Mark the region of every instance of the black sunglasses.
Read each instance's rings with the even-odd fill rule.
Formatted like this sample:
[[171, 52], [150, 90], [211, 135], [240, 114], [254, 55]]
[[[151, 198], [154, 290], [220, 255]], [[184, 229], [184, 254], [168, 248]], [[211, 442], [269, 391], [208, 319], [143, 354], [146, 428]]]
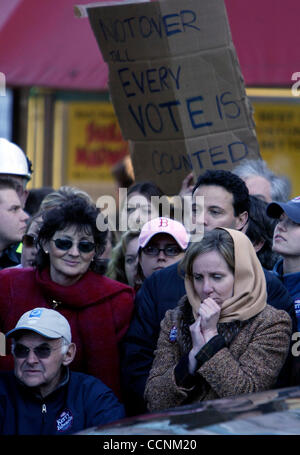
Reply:
[[[45, 359], [49, 357], [53, 351], [58, 349], [61, 348], [60, 346], [56, 348], [52, 348], [47, 344], [41, 344], [33, 349], [34, 354], [40, 359]], [[24, 359], [28, 357], [30, 350], [31, 349], [21, 343], [17, 343], [14, 345], [13, 352], [14, 356], [19, 359]]]
[[35, 235], [28, 234], [24, 234], [22, 238], [22, 243], [27, 247], [36, 247], [37, 245], [37, 237], [33, 236]]
[[173, 257], [179, 255], [182, 251], [182, 249], [175, 245], [166, 246], [165, 248], [157, 248], [159, 247], [149, 245], [145, 247], [141, 250], [147, 255], [152, 256], [158, 256], [161, 250], [162, 252], [163, 250], [164, 255], [169, 257]]
[[[55, 244], [56, 247], [61, 250], [66, 251], [72, 248], [74, 242], [72, 240], [68, 239], [62, 239], [58, 238], [56, 239], [52, 239], [52, 240]], [[95, 249], [95, 245], [93, 242], [82, 240], [77, 245], [79, 251], [83, 253], [88, 253]]]

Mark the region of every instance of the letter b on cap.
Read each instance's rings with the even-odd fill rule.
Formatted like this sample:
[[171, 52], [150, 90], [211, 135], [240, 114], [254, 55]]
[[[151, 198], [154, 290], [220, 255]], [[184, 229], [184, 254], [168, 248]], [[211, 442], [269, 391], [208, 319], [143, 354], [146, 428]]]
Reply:
[[160, 223], [159, 227], [168, 227], [168, 220], [169, 219], [163, 218], [160, 219]]

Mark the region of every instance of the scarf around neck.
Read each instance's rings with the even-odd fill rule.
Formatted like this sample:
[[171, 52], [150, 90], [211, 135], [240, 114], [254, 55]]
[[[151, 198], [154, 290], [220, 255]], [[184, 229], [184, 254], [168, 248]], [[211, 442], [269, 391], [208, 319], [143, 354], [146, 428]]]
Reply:
[[[234, 279], [233, 296], [223, 302], [220, 315], [219, 322], [243, 321], [247, 320], [261, 312], [266, 305], [267, 294], [266, 293], [266, 284], [264, 272], [251, 242], [247, 236], [241, 232], [233, 229], [217, 228], [222, 229], [228, 232], [233, 240], [234, 246], [235, 269], [234, 274]], [[198, 310], [201, 303], [200, 297], [196, 294], [193, 283], [193, 279], [185, 276], [185, 287], [187, 296], [193, 310], [194, 317], [197, 318]]]
[[45, 297], [48, 303], [56, 308], [56, 302], [60, 308], [62, 305], [66, 307], [81, 310], [88, 306], [103, 302], [112, 297], [124, 292], [131, 294], [133, 294], [133, 291], [130, 287], [89, 270], [75, 283], [69, 286], [64, 286], [54, 282], [51, 278], [49, 267], [47, 267], [41, 271], [37, 270], [35, 272], [36, 283]]

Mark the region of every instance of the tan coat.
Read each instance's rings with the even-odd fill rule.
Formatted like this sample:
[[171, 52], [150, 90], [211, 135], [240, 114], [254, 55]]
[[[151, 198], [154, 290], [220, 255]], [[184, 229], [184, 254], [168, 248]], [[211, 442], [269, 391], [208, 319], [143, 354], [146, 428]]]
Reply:
[[[198, 388], [186, 389], [178, 386], [175, 381], [174, 370], [180, 359], [189, 352], [181, 330], [183, 317], [183, 304], [167, 312], [161, 324], [161, 330], [154, 361], [145, 389], [145, 397], [150, 411], [156, 411], [184, 404], [257, 392], [270, 389], [276, 380], [288, 353], [291, 334], [291, 319], [285, 311], [278, 310], [268, 305], [258, 314], [247, 321], [228, 347], [223, 348], [205, 362], [197, 371], [199, 378]], [[177, 326], [177, 338], [175, 342], [170, 342], [170, 330]]]

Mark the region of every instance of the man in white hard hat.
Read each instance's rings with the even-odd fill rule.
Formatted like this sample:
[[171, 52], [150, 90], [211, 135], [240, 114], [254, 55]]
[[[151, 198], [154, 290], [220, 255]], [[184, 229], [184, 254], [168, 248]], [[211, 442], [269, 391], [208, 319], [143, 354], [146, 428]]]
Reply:
[[23, 314], [13, 329], [7, 333], [6, 337], [12, 339], [12, 351], [14, 359], [14, 371], [0, 373], [0, 434], [9, 435], [66, 435], [75, 433], [90, 427], [106, 424], [125, 417], [124, 408], [117, 399], [110, 388], [98, 379], [92, 376], [68, 370], [76, 354], [76, 345], [72, 342], [70, 325], [65, 317], [55, 310], [44, 308], [36, 308]]
[[16, 183], [18, 187], [18, 194], [20, 198], [22, 206], [24, 207], [28, 194], [28, 190], [26, 190], [26, 186], [31, 177], [32, 171], [31, 166], [31, 162], [20, 147], [4, 138], [0, 138], [0, 176], [7, 176], [13, 179]]
[[[28, 194], [26, 186], [31, 177], [32, 171], [31, 166], [31, 162], [20, 147], [4, 138], [0, 138], [0, 178], [3, 177], [11, 179], [14, 182], [16, 191], [19, 198], [22, 209], [24, 208]], [[22, 236], [17, 236], [18, 238], [11, 241], [11, 237], [15, 237], [15, 231], [13, 230], [12, 235], [10, 235], [8, 239], [4, 238], [4, 243], [0, 232], [0, 269], [17, 265], [20, 263], [21, 258], [22, 246], [20, 243]], [[6, 215], [4, 218], [0, 218], [0, 231], [3, 229], [7, 232], [8, 224], [6, 227]], [[9, 244], [3, 248], [2, 244], [7, 242], [9, 240]], [[19, 210], [17, 214], [21, 214]], [[5, 215], [8, 213], [5, 210]]]

